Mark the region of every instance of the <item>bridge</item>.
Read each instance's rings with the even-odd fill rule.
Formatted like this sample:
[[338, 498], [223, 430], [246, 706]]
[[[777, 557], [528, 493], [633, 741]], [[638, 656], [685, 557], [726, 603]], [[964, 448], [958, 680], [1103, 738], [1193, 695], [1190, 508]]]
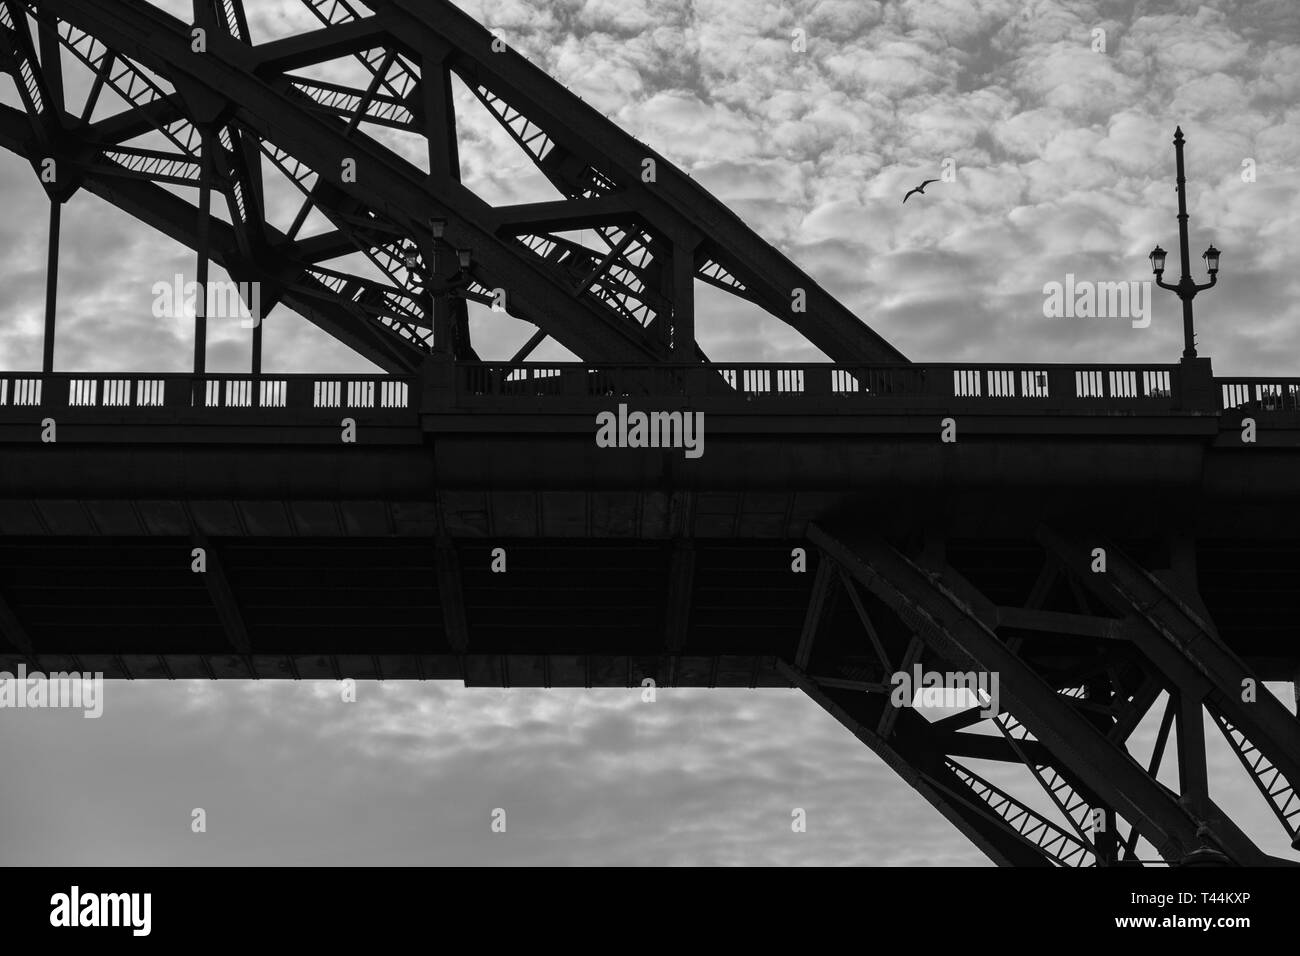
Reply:
[[[800, 687], [998, 864], [1108, 867], [1142, 862], [1276, 864], [1211, 797], [1204, 731], [1208, 714], [1300, 852], [1300, 723], [1260, 682], [1300, 678], [1292, 624], [1300, 610], [1300, 378], [1219, 377], [1206, 357], [1148, 366], [912, 363], [664, 158], [624, 133], [445, 2], [305, 0], [320, 29], [254, 44], [240, 0], [198, 4], [186, 23], [138, 0], [0, 0], [0, 53], [24, 107], [0, 106], [0, 145], [28, 160], [51, 201], [44, 369], [0, 374], [0, 670], [97, 671], [118, 679], [450, 679], [496, 687]], [[254, 322], [248, 374], [206, 370], [206, 316], [195, 316], [195, 367], [188, 373], [54, 371], [60, 207], [83, 189], [193, 249], [201, 288], [213, 262], [370, 359], [381, 374], [280, 374], [262, 369], [261, 324]], [[458, 181], [452, 77], [486, 105], [565, 199], [493, 208]], [[788, 324], [832, 359], [824, 364], [712, 362], [695, 339], [695, 282], [741, 297]], [[896, 675], [917, 672], [997, 675], [1001, 704], [936, 719], [890, 702]], [[699, 416], [698, 457], [669, 441], [602, 447], [599, 416], [619, 412]], [[480, 361], [467, 305], [500, 302], [537, 331], [509, 362]], [[298, 214], [277, 225], [264, 175], [274, 167], [298, 190]], [[971, 766], [989, 760], [1020, 766], [1035, 797], [1006, 792]], [[304, 69], [342, 59], [361, 69], [363, 86], [324, 80]], [[1162, 706], [1153, 760], [1134, 759], [1133, 734]], [[548, 336], [580, 357], [571, 363], [528, 361]], [[382, 131], [417, 133], [425, 155], [400, 155]], [[73, 67], [84, 71], [84, 103], [70, 105]], [[1162, 761], [1177, 762], [1177, 790], [1158, 780]], [[309, 211], [325, 218], [326, 231], [300, 235]], [[126, 105], [103, 110], [108, 90]]]

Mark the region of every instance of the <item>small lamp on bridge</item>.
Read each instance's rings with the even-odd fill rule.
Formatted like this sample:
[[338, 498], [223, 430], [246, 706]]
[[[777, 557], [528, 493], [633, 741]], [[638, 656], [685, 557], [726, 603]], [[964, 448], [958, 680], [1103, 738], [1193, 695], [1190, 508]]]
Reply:
[[436, 218], [430, 218], [430, 225], [432, 236], [434, 240], [440, 240], [444, 237], [446, 222], [444, 219]]
[[417, 252], [413, 244], [407, 243], [404, 247], [402, 260], [405, 267], [408, 271], [413, 271], [418, 264], [418, 257]]
[[1208, 273], [1212, 276], [1216, 274], [1219, 268], [1219, 260], [1221, 252], [1211, 244], [1203, 254], [1203, 258], [1206, 263]]
[[457, 250], [458, 262], [461, 270], [467, 270], [471, 263], [472, 250], [463, 248]]
[[1165, 270], [1165, 262], [1167, 254], [1158, 244], [1151, 252], [1149, 257], [1152, 263], [1153, 273], [1160, 275]]

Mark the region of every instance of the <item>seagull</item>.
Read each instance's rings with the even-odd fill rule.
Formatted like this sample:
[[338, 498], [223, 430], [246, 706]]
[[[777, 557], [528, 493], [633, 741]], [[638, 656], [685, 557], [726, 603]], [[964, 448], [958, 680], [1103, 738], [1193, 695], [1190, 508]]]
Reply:
[[912, 194], [917, 193], [924, 195], [924, 188], [931, 183], [938, 182], [938, 179], [929, 179], [906, 193], [903, 200], [904, 204]]

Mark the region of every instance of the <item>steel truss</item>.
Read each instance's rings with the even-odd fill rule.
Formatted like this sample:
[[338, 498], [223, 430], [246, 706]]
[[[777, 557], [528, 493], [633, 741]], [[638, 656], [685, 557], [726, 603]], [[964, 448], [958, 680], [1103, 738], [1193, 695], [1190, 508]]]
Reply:
[[[0, 105], [0, 145], [29, 160], [51, 202], [44, 370], [52, 371], [60, 208], [83, 188], [195, 251], [200, 284], [213, 261], [238, 282], [260, 282], [264, 310], [282, 303], [393, 375], [416, 373], [429, 356], [474, 360], [466, 302], [492, 303], [501, 288], [509, 313], [537, 326], [515, 363], [549, 336], [588, 362], [636, 364], [698, 362], [694, 285], [700, 280], [777, 316], [839, 363], [901, 363], [901, 355], [665, 158], [623, 132], [445, 0], [302, 0], [320, 28], [260, 44], [251, 35], [242, 0], [197, 0], [188, 24], [140, 0], [0, 0], [0, 67], [12, 76], [22, 109]], [[1296, 847], [1300, 849], [1300, 727], [1220, 638], [1186, 575], [1157, 576], [1109, 542], [1043, 530], [1043, 573], [1019, 605], [998, 604], [963, 576], [933, 540], [916, 554], [841, 529], [811, 528], [819, 560], [801, 641], [784, 673], [858, 736], [994, 861], [1007, 865], [1111, 866], [1158, 860], [1274, 864], [1209, 797], [1203, 727], [1207, 711]], [[460, 182], [453, 77], [464, 84], [564, 198], [495, 208]], [[998, 674], [1001, 709], [985, 718], [978, 708], [931, 723], [915, 709], [890, 705], [891, 675], [913, 668]], [[208, 583], [233, 649], [246, 653], [248, 636], [216, 552], [210, 550]], [[298, 213], [284, 229], [267, 220], [267, 176], [274, 172], [298, 191]], [[1129, 750], [1134, 733], [1163, 696], [1167, 702], [1150, 758], [1141, 764]], [[470, 249], [471, 262], [454, 301], [436, 305], [429, 291], [450, 279], [450, 249]], [[1033, 798], [1016, 796], [973, 761], [1019, 766], [1037, 787]], [[689, 593], [694, 557], [684, 546], [672, 556], [674, 607]], [[64, 66], [76, 62], [94, 78], [83, 102], [67, 101]], [[457, 590], [460, 572], [448, 542], [441, 541], [437, 564], [440, 586]], [[0, 626], [25, 654], [33, 648], [10, 608], [0, 600]], [[341, 59], [357, 69], [357, 84], [320, 78], [321, 67]], [[1177, 792], [1158, 778], [1167, 746], [1176, 733]], [[401, 154], [383, 134], [394, 131], [417, 137], [420, 163]], [[465, 648], [464, 612], [451, 609], [445, 627], [457, 652]], [[681, 647], [685, 617], [676, 611], [666, 625], [668, 647]], [[205, 326], [196, 324], [195, 371], [203, 371]], [[253, 372], [261, 371], [260, 325], [254, 329]], [[1098, 546], [1108, 555], [1105, 574], [1091, 570]], [[566, 236], [581, 229], [597, 237], [592, 247]], [[324, 232], [302, 234], [312, 216], [328, 224]], [[803, 290], [804, 312], [792, 311], [795, 290]], [[101, 115], [110, 97], [126, 108]]]
[[[945, 559], [943, 542], [930, 539], [912, 558], [881, 539], [812, 526], [809, 533], [819, 560], [798, 652], [784, 667], [787, 676], [854, 733], [992, 859], [1002, 865], [1106, 866], [1151, 863], [1289, 864], [1260, 850], [1209, 797], [1203, 712], [1209, 712], [1295, 846], [1300, 815], [1300, 724], [1222, 641], [1185, 580], [1150, 573], [1111, 543], [1041, 528], [1042, 572], [1021, 606], [996, 604]], [[927, 671], [997, 674], [1001, 690], [996, 715], [979, 706], [931, 721], [912, 707], [891, 704], [894, 673], [910, 673], [917, 664]], [[972, 758], [1020, 766], [1040, 792], [1032, 806], [966, 765]], [[1129, 749], [1134, 732], [1163, 694], [1168, 700], [1150, 759], [1141, 763]], [[1158, 778], [1172, 730], [1177, 728], [1177, 791]], [[1097, 547], [1105, 550], [1105, 572], [1095, 572]]]
[[[13, 76], [24, 108], [0, 107], [0, 144], [28, 159], [39, 175], [52, 159], [59, 174], [41, 180], [55, 209], [84, 188], [198, 252], [200, 283], [211, 259], [235, 280], [262, 282], [263, 312], [281, 302], [389, 372], [410, 374], [432, 352], [472, 360], [465, 300], [493, 303], [500, 288], [507, 312], [538, 327], [518, 361], [548, 335], [588, 362], [696, 361], [705, 358], [695, 341], [695, 280], [715, 286], [784, 320], [838, 362], [900, 362], [900, 354], [670, 162], [619, 129], [446, 0], [302, 0], [321, 27], [296, 35], [255, 44], [241, 0], [195, 0], [193, 23], [185, 23], [140, 0], [0, 0], [0, 65]], [[494, 208], [460, 182], [452, 77], [464, 83], [564, 199]], [[433, 251], [471, 249], [470, 281], [443, 319], [421, 288], [430, 274], [445, 274]], [[273, 169], [301, 192], [300, 213], [286, 230], [267, 222], [264, 175]], [[79, 109], [64, 101], [64, 66], [75, 60], [91, 72], [94, 86]], [[403, 156], [381, 134], [395, 130], [416, 136], [427, 169]], [[128, 105], [120, 113], [94, 118], [107, 90]], [[338, 74], [363, 77], [354, 84], [318, 78], [321, 66], [342, 61]], [[298, 234], [313, 212], [330, 223], [319, 235]], [[591, 248], [563, 234], [587, 229], [597, 238]], [[210, 210], [214, 190], [227, 207], [228, 221]], [[203, 364], [201, 322], [196, 337], [196, 371]], [[446, 221], [444, 240], [435, 240], [430, 222]], [[806, 311], [793, 311], [796, 289], [803, 289]], [[255, 367], [260, 361], [260, 324], [254, 330]], [[654, 181], [643, 179], [647, 161], [654, 161]], [[410, 267], [404, 259], [412, 246], [420, 254]], [[195, 30], [203, 31], [203, 50], [196, 53]]]

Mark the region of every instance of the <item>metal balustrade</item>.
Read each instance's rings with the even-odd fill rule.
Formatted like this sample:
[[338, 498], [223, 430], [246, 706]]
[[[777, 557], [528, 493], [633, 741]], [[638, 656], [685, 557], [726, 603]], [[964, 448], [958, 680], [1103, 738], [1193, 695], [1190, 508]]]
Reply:
[[40, 378], [22, 377], [6, 377], [0, 381], [0, 406], [6, 405], [17, 406], [41, 406], [41, 389], [42, 383]]
[[121, 372], [97, 374], [89, 373], [0, 373], [0, 407], [83, 408], [219, 408], [223, 409], [362, 408], [403, 409], [410, 407], [410, 379], [385, 376], [320, 375], [283, 375], [279, 376], [155, 374], [140, 377]]
[[1235, 378], [1231, 379], [1216, 379], [1220, 388], [1222, 410], [1236, 409], [1267, 412], [1278, 411], [1300, 412], [1300, 378]]
[[457, 398], [511, 397], [515, 398], [677, 396], [695, 398], [733, 397], [748, 400], [818, 398], [905, 399], [909, 398], [1023, 401], [1029, 406], [1049, 400], [1064, 404], [1096, 402], [1127, 403], [1135, 407], [1171, 405], [1176, 397], [1177, 366], [1139, 367], [1087, 366], [954, 365], [854, 366], [822, 364], [738, 364], [630, 366], [593, 366], [580, 363], [526, 364], [484, 363], [457, 366]]
[[[439, 393], [461, 408], [512, 406], [535, 398], [540, 411], [553, 399], [649, 398], [741, 402], [753, 410], [817, 401], [820, 407], [840, 408], [965, 406], [1033, 410], [1072, 408], [1156, 413], [1180, 409], [1180, 368], [1176, 366], [1103, 366], [954, 364], [870, 365], [727, 363], [704, 365], [595, 365], [576, 363], [462, 363], [454, 365], [451, 394]], [[244, 410], [343, 409], [414, 410], [423, 385], [419, 376], [347, 375], [283, 375], [112, 373], [0, 373], [0, 408], [89, 409], [175, 408]], [[1300, 378], [1218, 378], [1214, 381], [1221, 411], [1300, 412]]]

